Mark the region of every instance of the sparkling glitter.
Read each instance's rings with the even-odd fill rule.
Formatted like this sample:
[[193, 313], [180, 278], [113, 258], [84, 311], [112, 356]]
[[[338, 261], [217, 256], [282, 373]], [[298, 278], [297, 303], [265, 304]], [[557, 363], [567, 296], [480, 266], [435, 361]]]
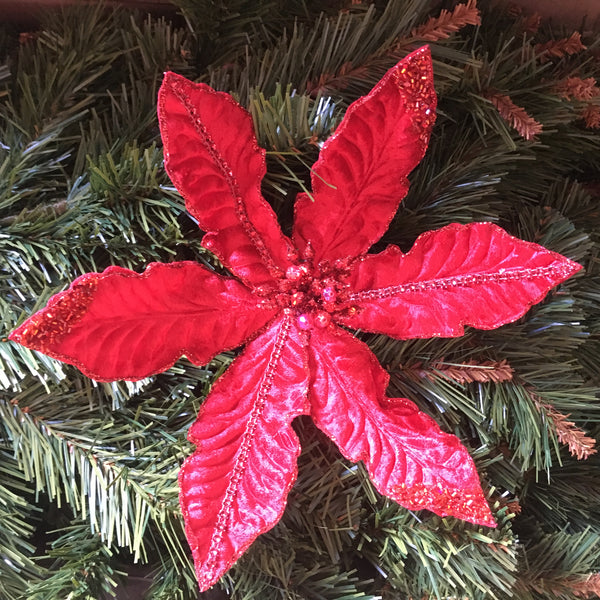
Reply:
[[332, 286], [328, 286], [323, 289], [322, 294], [323, 299], [327, 302], [334, 302], [336, 298], [336, 292], [334, 287]]
[[491, 516], [486, 503], [482, 501], [483, 496], [481, 491], [476, 489], [450, 489], [439, 484], [435, 486], [418, 483], [409, 486], [401, 484], [395, 488], [393, 496], [395, 500], [407, 508], [414, 510], [428, 509], [442, 516], [453, 514], [460, 514], [462, 519], [466, 519], [490, 527], [496, 526], [495, 520]]
[[300, 279], [303, 273], [298, 265], [292, 265], [286, 269], [286, 278], [293, 281]]
[[326, 327], [339, 317], [346, 317], [357, 310], [348, 301], [348, 291], [349, 287], [346, 282], [355, 259], [349, 258], [336, 261], [332, 263], [326, 260], [319, 262], [315, 267], [309, 262], [302, 260], [286, 269], [286, 278], [278, 280], [279, 292], [272, 293], [271, 297], [279, 307], [292, 309], [296, 315], [298, 326], [305, 330], [315, 325], [319, 327]]
[[[420, 139], [425, 147], [428, 143], [430, 132], [435, 120], [435, 112], [430, 109], [436, 107], [436, 95], [432, 84], [433, 78], [431, 63], [428, 57], [428, 51], [425, 47], [414, 53], [413, 58], [409, 64], [398, 69], [394, 73], [394, 77], [404, 96], [407, 109], [413, 112], [412, 117], [417, 125], [421, 127]], [[411, 95], [406, 95], [405, 90], [409, 90]]]
[[511, 281], [526, 281], [541, 278], [567, 278], [573, 271], [573, 266], [561, 264], [553, 264], [544, 267], [522, 268], [501, 270], [493, 273], [470, 274], [398, 285], [352, 293], [348, 295], [348, 301], [353, 302], [359, 302], [367, 300], [376, 300], [411, 292], [421, 292], [432, 289], [439, 289], [444, 290], [461, 287], [466, 287], [488, 283], [501, 283]]
[[331, 316], [328, 312], [320, 311], [315, 314], [315, 322], [318, 327], [324, 328], [328, 326], [331, 322]]
[[61, 338], [69, 333], [78, 320], [82, 318], [91, 302], [97, 286], [97, 281], [94, 274], [80, 277], [78, 282], [73, 284], [70, 289], [57, 295], [49, 306], [29, 319], [29, 325], [15, 336], [15, 341], [43, 352], [48, 352], [50, 347], [60, 342]]
[[307, 330], [310, 329], [310, 321], [309, 317], [305, 314], [300, 314], [297, 318], [296, 320], [299, 328], [303, 330]]
[[296, 307], [303, 304], [305, 300], [305, 294], [302, 292], [294, 292], [291, 297], [291, 306]]

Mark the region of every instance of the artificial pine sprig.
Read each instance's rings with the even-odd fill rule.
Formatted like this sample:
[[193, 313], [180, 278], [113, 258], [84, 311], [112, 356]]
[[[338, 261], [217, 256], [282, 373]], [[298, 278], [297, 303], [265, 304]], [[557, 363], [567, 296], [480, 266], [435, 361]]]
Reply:
[[457, 4], [452, 11], [442, 10], [438, 17], [431, 17], [427, 22], [412, 30], [410, 36], [416, 40], [425, 40], [430, 42], [434, 42], [448, 38], [454, 33], [460, 30], [467, 25], [481, 25], [479, 9], [477, 7], [477, 0], [468, 0], [466, 4]]
[[581, 41], [581, 35], [578, 31], [574, 31], [568, 38], [562, 38], [555, 40], [551, 40], [544, 43], [539, 43], [534, 46], [534, 50], [537, 58], [542, 63], [550, 60], [554, 58], [561, 58], [581, 52], [587, 48]]
[[532, 116], [527, 113], [525, 109], [516, 105], [508, 95], [503, 94], [496, 92], [489, 92], [484, 95], [494, 106], [502, 117], [526, 140], [530, 141], [542, 132], [543, 128], [542, 124], [535, 120]]
[[560, 96], [569, 100], [573, 99], [581, 101], [591, 100], [593, 98], [600, 95], [600, 90], [595, 79], [592, 76], [582, 80], [580, 77], [569, 77], [556, 85], [556, 91]]
[[568, 446], [569, 452], [579, 460], [587, 459], [592, 455], [597, 453], [595, 438], [590, 437], [582, 430], [576, 426], [574, 422], [568, 420], [568, 415], [562, 414], [549, 404], [545, 402], [538, 396], [531, 391], [531, 396], [535, 405], [552, 423], [557, 435], [559, 441]]

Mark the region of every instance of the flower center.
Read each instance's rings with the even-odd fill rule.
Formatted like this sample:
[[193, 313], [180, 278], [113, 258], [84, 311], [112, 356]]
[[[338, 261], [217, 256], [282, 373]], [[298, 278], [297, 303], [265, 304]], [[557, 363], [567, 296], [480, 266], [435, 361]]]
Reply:
[[308, 261], [300, 261], [288, 268], [284, 277], [279, 284], [279, 290], [276, 294], [276, 303], [284, 309], [292, 310], [296, 316], [296, 320], [299, 327], [306, 330], [314, 326], [325, 328], [330, 324], [335, 316], [352, 315], [357, 309], [348, 303], [348, 287], [345, 282], [350, 272], [349, 261], [338, 260], [332, 263], [328, 261], [321, 261], [316, 267]]

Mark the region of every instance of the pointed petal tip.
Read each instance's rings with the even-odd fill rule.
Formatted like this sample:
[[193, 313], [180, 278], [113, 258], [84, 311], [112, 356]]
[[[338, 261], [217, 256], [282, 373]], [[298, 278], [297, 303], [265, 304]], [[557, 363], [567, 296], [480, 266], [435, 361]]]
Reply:
[[167, 88], [171, 86], [173, 82], [178, 78], [177, 74], [171, 71], [165, 71], [163, 74], [163, 78], [158, 94], [164, 93], [165, 88]]
[[431, 51], [430, 46], [427, 44], [418, 48], [412, 52], [407, 55], [403, 60], [407, 61], [417, 57], [423, 56], [427, 57], [431, 60]]
[[184, 77], [172, 71], [165, 71], [163, 74], [163, 85], [166, 83], [170, 83], [173, 81], [183, 81], [181, 80], [189, 81]]
[[471, 516], [467, 514], [463, 517], [458, 517], [474, 524], [491, 528], [496, 528], [498, 524], [492, 513], [488, 502], [482, 492], [480, 492], [474, 502], [472, 509], [473, 513]]
[[408, 54], [397, 63], [392, 69], [405, 68], [412, 64], [421, 62], [425, 64], [428, 69], [432, 69], [432, 60], [431, 51], [429, 45], [424, 45]]
[[218, 571], [213, 570], [210, 574], [207, 574], [205, 570], [203, 570], [204, 564], [196, 564], [196, 574], [200, 593], [201, 592], [205, 592], [214, 586], [225, 573], [229, 569], [217, 570]]
[[552, 279], [552, 288], [564, 282], [583, 269], [584, 267], [580, 264], [558, 253], [550, 251], [546, 251], [551, 255], [553, 255], [554, 259], [552, 263], [548, 267], [549, 272], [548, 276]]
[[493, 517], [490, 512], [489, 516], [475, 523], [477, 524], [492, 528], [496, 528], [498, 525], [496, 521]]
[[26, 347], [33, 350], [38, 350], [38, 346], [36, 343], [35, 335], [33, 335], [29, 328], [31, 317], [9, 333], [7, 337], [8, 340]]
[[[164, 109], [164, 98], [179, 89], [179, 94], [183, 93], [187, 94], [192, 92], [194, 90], [207, 90], [214, 91], [207, 84], [201, 83], [197, 83], [189, 79], [184, 76], [172, 71], [165, 71], [163, 74], [163, 79], [158, 92], [159, 102], [158, 104], [159, 118]], [[163, 102], [161, 102], [159, 98], [163, 98]]]
[[427, 509], [441, 516], [450, 516], [476, 524], [496, 528], [497, 524], [481, 489], [472, 489], [467, 487], [463, 489], [447, 489], [438, 485], [416, 484], [410, 485], [401, 484], [394, 489], [394, 494], [389, 496], [403, 506], [411, 510]]
[[569, 259], [567, 259], [568, 271], [568, 273], [565, 278], [566, 279], [572, 276], [580, 271], [584, 268], [583, 265]]

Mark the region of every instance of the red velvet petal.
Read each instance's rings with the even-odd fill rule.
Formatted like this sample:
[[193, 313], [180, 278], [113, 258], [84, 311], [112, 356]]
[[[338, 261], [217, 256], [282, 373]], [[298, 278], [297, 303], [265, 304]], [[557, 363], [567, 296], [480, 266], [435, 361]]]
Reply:
[[258, 307], [256, 299], [247, 288], [235, 280], [214, 274], [195, 262], [180, 262], [171, 264], [153, 263], [141, 274], [119, 267], [110, 267], [102, 273], [90, 273], [77, 278], [68, 290], [51, 297], [47, 307], [32, 316], [10, 335], [11, 340], [78, 367], [86, 375], [99, 381], [136, 380], [165, 370], [184, 354], [196, 364], [204, 364], [220, 351], [238, 346], [274, 317], [274, 310]]
[[284, 273], [289, 263], [287, 256], [290, 242], [281, 232], [274, 213], [261, 194], [260, 185], [266, 170], [264, 157], [265, 151], [257, 146], [251, 118], [228, 94], [217, 92], [205, 84], [195, 84], [180, 76], [170, 72], [165, 75], [158, 97], [158, 114], [165, 151], [165, 167], [171, 179], [185, 199], [188, 211], [198, 220], [200, 227], [208, 233], [204, 239], [204, 245], [216, 254], [225, 265], [246, 282], [255, 285], [267, 284]]
[[345, 457], [353, 461], [364, 461], [375, 486], [381, 493], [410, 509], [428, 509], [442, 516], [449, 515], [480, 524], [492, 527], [495, 523], [481, 489], [476, 469], [466, 449], [455, 436], [442, 432], [434, 420], [419, 411], [413, 403], [405, 399], [389, 399], [384, 396], [389, 377], [365, 345], [340, 329], [320, 330], [316, 328], [312, 330], [309, 351], [309, 361], [312, 379], [310, 393], [312, 415], [315, 422], [338, 446]]
[[186, 533], [193, 553], [200, 590], [208, 589], [231, 567], [257, 536], [273, 527], [282, 516], [288, 493], [296, 478], [297, 470], [296, 462], [300, 449], [298, 439], [290, 425], [295, 416], [308, 413], [307, 399], [308, 377], [305, 342], [291, 325], [292, 318], [285, 315], [254, 341], [217, 382], [203, 406], [198, 419], [189, 431], [189, 440], [198, 445], [197, 451], [185, 462], [180, 473], [180, 498], [184, 513]]
[[325, 144], [313, 169], [312, 182], [314, 201], [304, 194], [300, 194], [296, 202], [296, 219], [293, 239], [301, 251], [309, 241], [315, 252], [315, 261], [361, 255], [383, 235], [408, 189], [407, 176], [424, 155], [435, 118], [436, 100], [430, 54], [428, 47], [423, 47], [405, 58], [389, 71], [368, 95], [359, 99], [349, 107], [342, 122], [334, 134]]
[[486, 329], [492, 329], [513, 321], [521, 316], [534, 304], [542, 300], [549, 290], [579, 270], [581, 266], [557, 253], [511, 236], [491, 223], [475, 223], [467, 225], [454, 224], [419, 236], [409, 253], [404, 254], [393, 245], [380, 254], [365, 256], [357, 265], [349, 282], [350, 287], [354, 292], [348, 301], [359, 309], [354, 315], [340, 320], [349, 327], [379, 332], [401, 339], [458, 336], [463, 334], [465, 325]]

